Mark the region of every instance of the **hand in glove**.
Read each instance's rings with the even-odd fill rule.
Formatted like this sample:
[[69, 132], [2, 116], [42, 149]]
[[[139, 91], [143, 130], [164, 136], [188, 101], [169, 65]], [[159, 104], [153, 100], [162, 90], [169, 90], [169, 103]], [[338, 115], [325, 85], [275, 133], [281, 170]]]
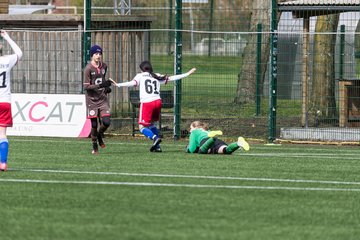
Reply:
[[112, 89], [109, 87], [105, 87], [105, 93], [107, 94], [111, 93]]
[[111, 85], [111, 81], [109, 80], [107, 80], [105, 81], [100, 84], [99, 83], [99, 88], [104, 88], [112, 86]]

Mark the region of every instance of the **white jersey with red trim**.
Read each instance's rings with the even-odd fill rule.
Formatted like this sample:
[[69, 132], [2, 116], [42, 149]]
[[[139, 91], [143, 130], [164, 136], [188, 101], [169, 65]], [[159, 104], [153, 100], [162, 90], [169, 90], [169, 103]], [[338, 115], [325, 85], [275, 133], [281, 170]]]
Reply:
[[138, 87], [139, 85], [140, 101], [142, 103], [155, 101], [154, 100], [160, 99], [160, 85], [161, 85], [160, 81], [151, 76], [151, 74], [147, 72], [141, 72], [143, 73], [138, 73], [134, 78], [133, 80], [136, 81]]
[[12, 68], [16, 65], [18, 58], [17, 54], [14, 54], [10, 55], [0, 56], [0, 102], [6, 102], [11, 103], [11, 84], [10, 86], [11, 80], [10, 73]]

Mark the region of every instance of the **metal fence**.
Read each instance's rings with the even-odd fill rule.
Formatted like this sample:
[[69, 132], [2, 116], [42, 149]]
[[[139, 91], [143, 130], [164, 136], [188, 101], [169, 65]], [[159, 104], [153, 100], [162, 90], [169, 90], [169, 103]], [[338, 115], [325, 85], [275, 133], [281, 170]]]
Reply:
[[[162, 91], [169, 91], [174, 93], [175, 106], [180, 103], [180, 109], [172, 108], [164, 108], [161, 124], [163, 134], [171, 137], [174, 133], [176, 114], [180, 119], [181, 136], [186, 136], [190, 123], [195, 120], [201, 120], [209, 123], [211, 128], [223, 130], [225, 136], [234, 137], [241, 135], [250, 138], [267, 139], [271, 141], [279, 138], [286, 139], [333, 141], [360, 141], [358, 129], [360, 122], [360, 73], [358, 65], [359, 52], [359, 12], [357, 0], [346, 5], [336, 5], [336, 1], [331, 3], [333, 8], [326, 8], [328, 1], [320, 2], [317, 6], [277, 4], [272, 1], [264, 1], [257, 7], [249, 1], [210, 1], [184, 1], [181, 6], [181, 25], [176, 25], [180, 18], [177, 14], [178, 1], [132, 1], [131, 11], [123, 12], [134, 17], [152, 17], [150, 28], [140, 28], [134, 19], [134, 26], [120, 27], [113, 27], [110, 21], [105, 21], [88, 31], [92, 33], [92, 44], [97, 43], [104, 46], [104, 61], [110, 65], [109, 70], [118, 72], [115, 79], [119, 82], [128, 81], [139, 71], [137, 67], [142, 58], [149, 58], [153, 64], [155, 71], [160, 73], [175, 74], [180, 65], [182, 73], [193, 67], [197, 67], [197, 72], [177, 85], [172, 82], [162, 87]], [[33, 30], [38, 42], [45, 45], [39, 50], [25, 38], [19, 42], [25, 57], [14, 70], [21, 73], [14, 75], [13, 92], [54, 92], [55, 87], [63, 89], [71, 93], [80, 91], [81, 83], [82, 33], [81, 29], [74, 34], [66, 30], [56, 33]], [[133, 133], [134, 113], [137, 109], [130, 102], [130, 89], [113, 89], [111, 96], [113, 127], [112, 131], [127, 134]], [[93, 17], [100, 11], [105, 16], [114, 17], [114, 8], [92, 5]], [[134, 38], [138, 39], [136, 47], [123, 51], [123, 48], [111, 48], [110, 44], [129, 43]], [[45, 56], [33, 76], [33, 63], [38, 61], [38, 55]], [[74, 53], [67, 48], [57, 49], [53, 48], [65, 40]], [[181, 47], [180, 58], [177, 47], [179, 33], [181, 33]], [[107, 34], [121, 35], [116, 38], [105, 38]], [[115, 55], [124, 60], [115, 63]], [[19, 34], [19, 30], [13, 29], [15, 34]], [[53, 81], [60, 85], [49, 84]], [[125, 66], [128, 71], [122, 73]], [[143, 37], [145, 32], [149, 37]], [[181, 97], [175, 98], [178, 93]], [[132, 58], [128, 56], [140, 56]]]

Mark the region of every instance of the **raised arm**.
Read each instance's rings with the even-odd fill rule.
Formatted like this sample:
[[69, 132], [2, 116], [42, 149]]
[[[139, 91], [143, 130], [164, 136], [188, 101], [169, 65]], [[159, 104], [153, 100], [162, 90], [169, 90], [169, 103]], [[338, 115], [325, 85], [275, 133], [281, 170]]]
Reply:
[[7, 41], [17, 56], [18, 58], [18, 62], [22, 57], [23, 53], [19, 46], [12, 40], [5, 30], [1, 30], [0, 33], [3, 38]]

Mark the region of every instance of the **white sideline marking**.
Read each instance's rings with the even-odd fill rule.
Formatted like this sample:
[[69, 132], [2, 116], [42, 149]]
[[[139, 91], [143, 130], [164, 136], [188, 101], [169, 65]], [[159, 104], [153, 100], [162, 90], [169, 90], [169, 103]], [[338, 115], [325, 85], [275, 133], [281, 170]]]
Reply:
[[[20, 142], [48, 142], [67, 143], [71, 143], [84, 144], [88, 145], [89, 144], [89, 140], [83, 139], [77, 140], [60, 138], [52, 138], [48, 137], [50, 138], [30, 139], [11, 139], [11, 141]], [[144, 137], [142, 138], [144, 139], [138, 139], [139, 141], [137, 142], [133, 142], [124, 140], [111, 140], [108, 145], [148, 145], [149, 141]], [[359, 149], [357, 148], [346, 148], [345, 149], [346, 145], [342, 145], [340, 146], [336, 146], [338, 151], [342, 152], [343, 151], [347, 153], [351, 152], [358, 153], [359, 153]], [[261, 144], [253, 144], [256, 148], [257, 149], [264, 150], [275, 149], [275, 151], [278, 151], [282, 149], [280, 148], [274, 148]], [[323, 151], [328, 152], [330, 148], [322, 148], [322, 145], [310, 145], [314, 151], [318, 151], [323, 152]], [[290, 146], [292, 150], [299, 150], [304, 151], [305, 147], [297, 147], [293, 145], [289, 144], [289, 145], [284, 144], [279, 147], [287, 148], [285, 147]], [[179, 141], [179, 144], [174, 144], [174, 141], [168, 141], [169, 145], [176, 146], [184, 146], [189, 142], [185, 141]], [[143, 140], [143, 143], [138, 142], [141, 141], [139, 140]]]
[[315, 183], [328, 184], [351, 185], [360, 185], [360, 182], [353, 182], [331, 181], [320, 180], [288, 179], [283, 179], [261, 178], [254, 178], [234, 177], [214, 176], [182, 175], [160, 174], [138, 173], [133, 173], [111, 172], [99, 172], [81, 171], [59, 170], [35, 169], [13, 169], [13, 170], [29, 172], [34, 172], [57, 173], [81, 174], [105, 175], [111, 175], [130, 176], [153, 177], [176, 178], [182, 178], [205, 179], [229, 180], [255, 181], [278, 182], [306, 183]]
[[[320, 147], [312, 149], [317, 152], [311, 153], [295, 153], [297, 152], [291, 153], [257, 153], [238, 151], [232, 154], [235, 156], [239, 156], [256, 157], [260, 156], [267, 157], [276, 157], [283, 158], [283, 157], [287, 158], [290, 156], [296, 158], [301, 158], [305, 156], [310, 157], [315, 157], [323, 159], [338, 159], [339, 157], [333, 154], [325, 153], [319, 153], [322, 152], [327, 152], [330, 150], [327, 148], [322, 148]], [[337, 152], [341, 153], [341, 160], [356, 160], [359, 155], [359, 150], [355, 148], [351, 149], [347, 148], [339, 148]], [[138, 145], [145, 146], [149, 145], [144, 137], [144, 143], [137, 142], [121, 141], [114, 141], [108, 142], [109, 146], [114, 145]], [[64, 143], [74, 143], [74, 140], [67, 140], [61, 139], [61, 140], [54, 138], [48, 138], [46, 139], [37, 139], [36, 142], [53, 142], [55, 143], [59, 142]], [[35, 139], [12, 139], [12, 141], [23, 142], [33, 142]], [[271, 148], [271, 149], [275, 149], [273, 148], [264, 146], [256, 144], [256, 149], [263, 149], [267, 150]], [[185, 141], [183, 144], [170, 144], [168, 145], [178, 147], [182, 150], [186, 144], [185, 145]], [[88, 145], [90, 142], [80, 140], [75, 142], [78, 144], [84, 144]], [[298, 150], [303, 151], [304, 148], [291, 147], [291, 149], [295, 151]], [[280, 148], [276, 148], [276, 151], [281, 150]], [[167, 144], [162, 143], [166, 146]], [[179, 152], [184, 152], [183, 150]]]
[[[297, 152], [291, 153], [257, 153], [238, 151], [232, 154], [238, 156], [247, 156], [282, 157], [289, 157], [289, 156], [298, 158], [302, 158], [303, 156], [323, 158], [330, 159], [338, 159], [339, 157], [333, 155], [328, 153], [319, 153], [322, 152], [327, 152], [330, 150], [327, 148], [319, 148], [321, 147], [312, 149], [317, 152], [311, 153], [295, 153]], [[352, 160], [357, 159], [360, 151], [355, 148], [351, 149], [347, 148], [339, 149], [338, 148], [338, 152], [341, 153], [341, 160]], [[114, 145], [138, 145], [145, 146], [149, 145], [145, 138], [143, 143], [138, 142], [118, 141], [114, 141], [108, 142], [109, 146]], [[60, 139], [62, 140], [54, 139], [37, 139], [36, 142], [43, 142], [66, 143], [74, 143], [74, 140], [68, 140]], [[12, 139], [12, 141], [21, 142], [33, 142], [33, 139]], [[186, 144], [185, 142], [182, 144], [168, 144], [171, 146], [180, 147], [178, 149], [183, 149]], [[255, 145], [257, 149], [264, 149], [262, 150], [275, 149], [273, 148], [259, 145]], [[78, 140], [80, 141], [76, 141], [77, 144], [82, 144], [87, 145], [90, 143], [87, 141]], [[295, 151], [298, 150], [303, 151], [304, 148], [291, 147], [291, 149]], [[281, 150], [280, 148], [276, 148], [276, 151]], [[167, 146], [166, 142], [162, 144]], [[184, 152], [183, 150], [179, 152]]]
[[[292, 156], [304, 157], [305, 156], [326, 156], [324, 157], [334, 156], [334, 154], [328, 153], [248, 153], [245, 155], [258, 156], [275, 156], [282, 157], [291, 155]], [[354, 156], [352, 157], [358, 156], [359, 152], [355, 152], [357, 153], [342, 153], [341, 156], [339, 154], [339, 158], [345, 156]]]
[[311, 154], [300, 154], [296, 153], [290, 154], [292, 153], [285, 154], [279, 153], [281, 154], [273, 153], [275, 154], [261, 153], [256, 154], [248, 153], [242, 153], [244, 152], [238, 153], [236, 151], [234, 155], [238, 156], [242, 155], [248, 157], [269, 157], [282, 158], [286, 158], [286, 159], [290, 157], [294, 158], [315, 157], [319, 159], [338, 159], [339, 161], [346, 160], [357, 160], [359, 153], [339, 155], [323, 154], [315, 154], [317, 153]]
[[208, 185], [186, 184], [176, 184], [164, 183], [142, 182], [120, 182], [90, 181], [71, 181], [49, 180], [44, 180], [22, 179], [0, 179], [1, 182], [10, 182], [33, 183], [37, 183], [60, 184], [76, 184], [99, 185], [115, 185], [136, 186], [159, 187], [175, 187], [198, 188], [207, 188], [230, 189], [249, 189], [272, 190], [287, 190], [310, 191], [343, 191], [360, 192], [360, 189], [338, 188], [312, 188], [290, 187], [286, 187], [252, 186], [247, 186], [225, 185]]

